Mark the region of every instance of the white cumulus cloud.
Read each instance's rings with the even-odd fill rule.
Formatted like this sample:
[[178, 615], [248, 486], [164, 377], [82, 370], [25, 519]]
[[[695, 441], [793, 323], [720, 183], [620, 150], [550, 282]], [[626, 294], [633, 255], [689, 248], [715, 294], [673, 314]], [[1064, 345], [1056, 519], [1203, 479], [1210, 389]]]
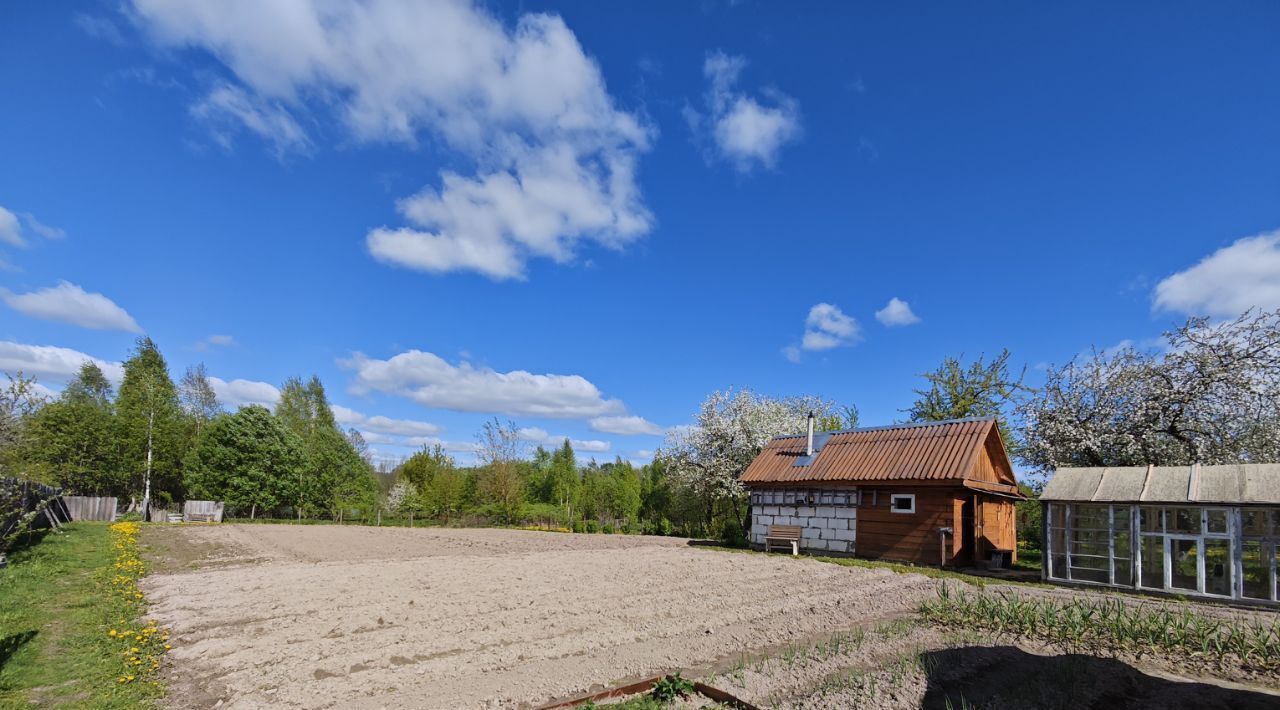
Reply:
[[660, 435], [664, 432], [663, 428], [639, 416], [625, 415], [627, 416], [613, 416], [597, 417], [590, 420], [590, 425], [593, 430], [604, 433], [623, 435]]
[[18, 312], [40, 319], [56, 321], [93, 329], [141, 332], [141, 327], [125, 310], [100, 293], [89, 293], [78, 285], [61, 280], [58, 285], [23, 294], [16, 294], [6, 291], [0, 293], [7, 305]]
[[432, 273], [471, 271], [496, 279], [522, 278], [530, 258], [570, 262], [584, 242], [618, 250], [648, 232], [653, 220], [642, 199], [636, 177], [637, 157], [649, 149], [654, 130], [634, 114], [617, 108], [598, 67], [558, 15], [526, 12], [511, 27], [471, 0], [369, 0], [357, 4], [314, 0], [228, 0], [211, 5], [200, 0], [133, 0], [133, 14], [148, 36], [164, 46], [196, 46], [219, 58], [235, 79], [216, 86], [192, 108], [196, 115], [213, 120], [224, 136], [228, 119], [263, 138], [278, 152], [305, 150], [316, 143], [325, 116], [335, 114], [344, 131], [357, 140], [439, 144], [462, 157], [469, 174], [443, 170], [440, 181], [397, 203], [406, 224], [377, 226], [366, 234], [367, 249], [378, 261]]
[[336, 421], [345, 426], [357, 428], [366, 433], [373, 432], [384, 435], [399, 436], [433, 436], [443, 432], [443, 427], [432, 423], [414, 420], [389, 418], [381, 415], [368, 416], [355, 410], [339, 405], [330, 405]]
[[709, 130], [719, 153], [741, 171], [746, 172], [758, 165], [767, 168], [774, 167], [783, 146], [798, 139], [802, 130], [798, 102], [775, 89], [763, 90], [761, 98], [750, 96], [736, 88], [740, 75], [746, 64], [745, 58], [715, 52], [708, 55], [704, 63], [704, 74], [709, 83], [706, 99], [706, 116], [688, 108], [684, 114], [694, 132]]
[[597, 453], [607, 452], [611, 447], [611, 443], [606, 441], [593, 439], [589, 440], [575, 439], [565, 435], [551, 435], [544, 429], [536, 427], [525, 427], [517, 430], [517, 435], [521, 440], [539, 444], [550, 447], [558, 447], [567, 439], [575, 451]]
[[106, 361], [73, 349], [55, 346], [26, 344], [9, 341], [0, 341], [0, 371], [11, 374], [19, 372], [45, 382], [64, 383], [75, 378], [84, 362], [94, 362], [109, 380], [118, 384], [124, 376], [122, 363]]
[[886, 326], [903, 326], [919, 323], [920, 319], [912, 310], [909, 303], [896, 297], [892, 297], [885, 307], [875, 312], [875, 318], [882, 324]]
[[1280, 230], [1238, 240], [1214, 252], [1193, 266], [1169, 276], [1158, 283], [1155, 289], [1155, 305], [1157, 309], [1199, 315], [1230, 317], [1238, 315], [1251, 308], [1267, 310], [1280, 308]]
[[219, 402], [223, 405], [232, 408], [251, 405], [258, 405], [273, 409], [280, 399], [280, 390], [270, 383], [241, 379], [235, 379], [228, 381], [215, 377], [209, 376], [208, 380]]
[[815, 351], [826, 350], [845, 345], [849, 345], [856, 341], [860, 333], [860, 326], [854, 318], [845, 314], [838, 306], [826, 303], [818, 303], [811, 308], [805, 322], [805, 329], [801, 344], [801, 349]]
[[521, 370], [501, 372], [485, 367], [477, 367], [465, 361], [455, 365], [430, 352], [408, 350], [383, 361], [356, 352], [351, 358], [339, 361], [339, 365], [355, 372], [351, 388], [354, 393], [363, 394], [372, 390], [406, 397], [425, 406], [465, 412], [501, 413], [510, 415], [573, 419], [626, 413], [620, 400], [605, 398], [595, 385], [579, 375], [535, 374]]

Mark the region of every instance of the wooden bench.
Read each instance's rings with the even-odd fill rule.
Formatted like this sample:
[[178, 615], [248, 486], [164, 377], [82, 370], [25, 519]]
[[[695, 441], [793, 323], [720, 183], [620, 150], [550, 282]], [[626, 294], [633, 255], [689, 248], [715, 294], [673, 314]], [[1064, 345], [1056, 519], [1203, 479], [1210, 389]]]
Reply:
[[186, 522], [201, 522], [210, 523], [215, 521], [216, 515], [213, 513], [190, 513], [186, 515]]
[[798, 525], [771, 525], [765, 537], [765, 551], [769, 552], [776, 546], [782, 546], [790, 549], [792, 556], [798, 555], [799, 544], [802, 528]]

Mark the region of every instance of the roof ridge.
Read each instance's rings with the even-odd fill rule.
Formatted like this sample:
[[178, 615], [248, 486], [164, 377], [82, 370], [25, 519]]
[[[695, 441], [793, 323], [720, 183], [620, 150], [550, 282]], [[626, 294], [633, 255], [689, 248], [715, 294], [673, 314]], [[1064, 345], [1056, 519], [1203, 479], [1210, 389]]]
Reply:
[[[867, 432], [909, 428], [918, 428], [984, 421], [995, 421], [997, 416], [991, 416], [973, 417], [923, 422], [914, 422], [837, 430], [815, 432], [815, 434], [839, 434]], [[772, 440], [798, 438], [807, 438], [807, 433], [783, 435], [774, 436]]]

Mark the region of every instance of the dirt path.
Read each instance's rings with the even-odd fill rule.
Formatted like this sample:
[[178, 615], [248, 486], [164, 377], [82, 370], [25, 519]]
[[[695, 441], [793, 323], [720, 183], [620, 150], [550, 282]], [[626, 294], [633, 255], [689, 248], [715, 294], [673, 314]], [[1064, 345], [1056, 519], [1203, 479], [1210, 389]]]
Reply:
[[711, 663], [752, 649], [769, 647], [856, 625], [860, 620], [913, 610], [937, 583], [924, 577], [772, 556], [721, 553], [691, 549], [679, 539], [630, 536], [576, 535], [498, 530], [457, 530], [312, 526], [225, 526], [157, 528], [147, 541], [172, 572], [152, 574], [144, 584], [155, 617], [175, 631], [170, 680], [174, 705], [240, 707], [510, 707], [535, 704], [645, 675]]

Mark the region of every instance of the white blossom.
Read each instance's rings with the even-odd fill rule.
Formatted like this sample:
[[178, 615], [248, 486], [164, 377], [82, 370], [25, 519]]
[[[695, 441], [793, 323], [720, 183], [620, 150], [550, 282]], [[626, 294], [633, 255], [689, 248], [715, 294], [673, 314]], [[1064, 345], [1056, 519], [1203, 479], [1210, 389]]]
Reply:
[[739, 497], [744, 489], [739, 479], [742, 473], [768, 442], [774, 436], [803, 432], [809, 411], [828, 422], [835, 416], [833, 403], [816, 396], [809, 396], [775, 399], [756, 394], [749, 389], [714, 391], [703, 403], [694, 426], [672, 428], [655, 458], [665, 462], [671, 476], [712, 499]]

